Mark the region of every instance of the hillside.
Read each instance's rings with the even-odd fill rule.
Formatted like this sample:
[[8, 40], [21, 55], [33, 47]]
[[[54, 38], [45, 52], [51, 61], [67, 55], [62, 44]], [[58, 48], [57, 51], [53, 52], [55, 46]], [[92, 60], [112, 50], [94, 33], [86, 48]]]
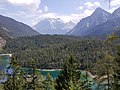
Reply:
[[17, 21], [11, 18], [0, 15], [0, 32], [1, 30], [0, 34], [3, 38], [7, 37], [11, 38], [23, 36], [28, 36], [39, 35], [39, 33], [31, 28], [31, 27], [27, 25]]

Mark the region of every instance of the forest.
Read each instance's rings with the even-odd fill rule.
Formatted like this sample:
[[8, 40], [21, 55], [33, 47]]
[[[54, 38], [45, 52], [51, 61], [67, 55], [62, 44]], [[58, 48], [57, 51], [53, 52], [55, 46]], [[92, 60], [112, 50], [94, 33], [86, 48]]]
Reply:
[[[14, 55], [19, 63], [24, 67], [29, 67], [29, 61], [33, 59], [34, 59], [37, 64], [37, 68], [43, 68], [48, 69], [53, 68], [55, 69], [62, 68], [61, 66], [64, 60], [64, 59], [68, 58], [68, 56], [72, 55], [74, 56], [81, 67], [81, 69], [82, 69], [86, 68], [86, 64], [90, 63], [89, 64], [90, 69], [94, 64], [95, 63], [103, 58], [103, 52], [107, 50], [108, 52], [109, 50], [110, 54], [114, 54], [115, 53], [115, 48], [110, 48], [112, 44], [113, 47], [115, 46], [113, 44], [106, 43], [105, 44], [103, 40], [88, 38], [79, 37], [75, 36], [54, 35], [37, 35], [39, 36], [27, 37], [22, 37], [8, 40], [6, 44], [3, 49], [5, 50], [2, 52], [9, 53], [10, 53]], [[110, 53], [113, 52], [114, 52], [114, 53]]]

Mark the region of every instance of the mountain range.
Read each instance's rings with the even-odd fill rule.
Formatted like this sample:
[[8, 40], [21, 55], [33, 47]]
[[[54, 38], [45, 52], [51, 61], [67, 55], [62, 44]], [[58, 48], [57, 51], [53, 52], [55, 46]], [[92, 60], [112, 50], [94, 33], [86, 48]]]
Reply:
[[108, 12], [101, 8], [97, 8], [91, 15], [87, 17], [80, 20], [81, 21], [77, 23], [77, 25], [73, 22], [71, 21], [66, 23], [64, 22], [59, 18], [55, 19], [51, 18], [47, 18], [42, 20], [33, 27], [33, 28], [23, 23], [17, 21], [11, 18], [0, 15], [0, 37], [5, 38], [11, 38], [23, 36], [32, 36], [42, 34], [63, 34], [79, 36], [95, 36], [111, 34], [113, 32], [120, 33], [118, 30], [120, 27], [120, 8], [116, 9], [112, 14]]
[[44, 19], [39, 22], [34, 26], [33, 27], [35, 30], [42, 34], [52, 34], [50, 35], [55, 34], [64, 34], [70, 31], [76, 24], [71, 21], [66, 23], [64, 22], [59, 18], [54, 19], [52, 18], [47, 18], [45, 19]]
[[11, 38], [23, 36], [29, 36], [38, 35], [40, 34], [29, 26], [23, 23], [17, 21], [11, 18], [0, 15], [0, 37], [5, 38]]
[[92, 15], [82, 19], [81, 21], [80, 19], [80, 23], [79, 21], [76, 26], [69, 32], [66, 34], [70, 35], [83, 36], [91, 36], [104, 35], [111, 34], [113, 32], [119, 32], [116, 30], [120, 28], [120, 8], [116, 9], [112, 14], [110, 13], [109, 13], [103, 9], [101, 8], [97, 8], [92, 14]]

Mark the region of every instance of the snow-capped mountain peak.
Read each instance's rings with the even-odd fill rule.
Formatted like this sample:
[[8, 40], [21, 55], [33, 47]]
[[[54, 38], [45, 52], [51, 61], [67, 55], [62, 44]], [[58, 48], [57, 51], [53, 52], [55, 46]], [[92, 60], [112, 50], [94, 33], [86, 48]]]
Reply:
[[68, 23], [62, 22], [64, 21], [59, 18], [54, 19], [56, 18], [47, 18], [43, 20], [42, 20], [37, 24], [32, 28], [34, 28], [39, 32], [43, 34], [64, 34], [70, 30], [75, 26], [75, 23], [71, 22], [73, 21], [67, 22]]

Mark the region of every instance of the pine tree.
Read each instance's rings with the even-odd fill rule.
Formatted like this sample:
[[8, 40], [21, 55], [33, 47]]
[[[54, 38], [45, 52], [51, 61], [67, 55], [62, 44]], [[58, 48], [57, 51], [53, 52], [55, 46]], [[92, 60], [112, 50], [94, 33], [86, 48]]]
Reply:
[[[43, 85], [43, 78], [41, 74], [37, 71], [36, 64], [34, 60], [32, 60], [29, 62], [29, 66], [31, 73], [26, 76], [30, 76], [29, 78], [30, 80], [29, 82], [28, 80], [26, 84], [27, 90], [31, 89], [29, 90], [33, 89], [31, 90], [44, 90]], [[26, 77], [26, 78], [27, 78], [28, 77]]]
[[16, 57], [12, 57], [11, 64], [10, 62], [10, 66], [12, 69], [12, 74], [10, 75], [8, 75], [8, 79], [5, 83], [4, 86], [4, 90], [22, 90], [22, 86], [24, 85], [24, 79], [23, 79], [21, 71], [20, 66], [17, 62], [15, 58]]
[[2, 84], [0, 84], [0, 90], [4, 90], [3, 87], [4, 89], [4, 85]]
[[72, 55], [69, 59], [64, 62], [62, 71], [60, 72], [60, 76], [59, 74], [56, 80], [56, 89], [59, 90], [70, 90], [74, 88], [72, 87], [76, 87], [80, 79], [80, 72], [78, 64], [75, 60], [73, 56]]
[[[98, 87], [96, 88], [101, 88], [102, 87], [105, 88], [107, 86], [107, 90], [110, 90], [112, 86], [111, 87], [112, 83], [112, 76], [111, 76], [113, 72], [113, 68], [112, 70], [113, 66], [113, 63], [114, 57], [112, 57], [112, 56], [107, 53], [109, 52], [105, 52], [104, 55], [104, 56], [103, 60], [98, 61], [95, 66], [95, 72], [96, 72], [98, 76], [95, 81], [98, 83]], [[107, 80], [107, 84], [106, 83], [105, 87], [102, 85], [102, 81], [103, 83], [106, 79]]]
[[47, 76], [46, 77], [46, 78], [44, 82], [44, 86], [45, 90], [55, 90], [55, 84], [53, 79], [50, 74], [49, 72]]
[[120, 90], [120, 45], [118, 48], [117, 56], [114, 60], [115, 64], [114, 66], [114, 70], [113, 79], [114, 79], [113, 86], [113, 90]]

